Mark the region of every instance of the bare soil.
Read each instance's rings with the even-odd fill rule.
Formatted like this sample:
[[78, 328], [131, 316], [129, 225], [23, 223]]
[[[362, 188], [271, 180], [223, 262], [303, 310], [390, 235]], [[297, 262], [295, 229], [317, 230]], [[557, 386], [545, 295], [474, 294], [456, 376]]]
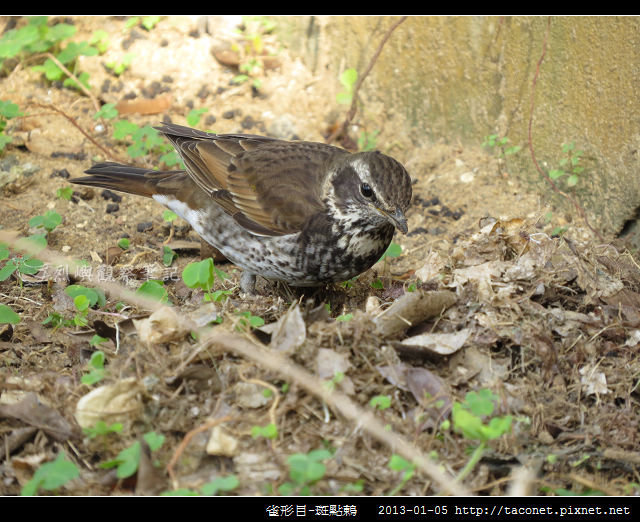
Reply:
[[[148, 332], [141, 323], [150, 311], [134, 306], [119, 307], [120, 296], [107, 289], [107, 305], [89, 311], [87, 328], [42, 326], [53, 311], [72, 319], [76, 310], [63, 290], [69, 283], [87, 284], [82, 271], [58, 272], [50, 264], [39, 274], [0, 281], [0, 300], [20, 314], [21, 323], [0, 328], [0, 434], [4, 439], [0, 468], [0, 494], [16, 495], [39, 467], [63, 451], [81, 473], [56, 492], [66, 495], [154, 494], [177, 488], [197, 489], [218, 477], [237, 475], [240, 484], [229, 495], [275, 494], [289, 479], [288, 456], [326, 447], [333, 453], [322, 478], [310, 487], [314, 494], [385, 495], [401, 484], [403, 474], [388, 467], [393, 450], [368, 427], [322, 398], [326, 385], [310, 390], [290, 375], [240, 355], [234, 344], [204, 351], [180, 321], [201, 325], [216, 317], [224, 319], [215, 329], [284, 356], [299, 368], [323, 379], [399, 436], [454, 477], [464, 468], [472, 441], [440, 424], [467, 392], [490, 388], [498, 398], [494, 416], [513, 416], [512, 432], [491, 442], [474, 471], [462, 483], [468, 492], [500, 496], [514, 490], [535, 495], [569, 493], [637, 494], [640, 413], [638, 408], [640, 268], [626, 250], [594, 242], [578, 223], [556, 211], [552, 224], [544, 219], [550, 209], [522, 187], [500, 159], [481, 148], [443, 143], [415, 144], [407, 127], [386, 107], [368, 98], [366, 82], [352, 134], [380, 129], [376, 146], [401, 161], [415, 180], [408, 235], [395, 237], [403, 255], [380, 263], [352, 283], [303, 292], [261, 284], [259, 296], [244, 296], [237, 286], [239, 270], [222, 261], [216, 264], [231, 277], [215, 286], [233, 291], [224, 303], [204, 304], [202, 291], [187, 288], [179, 277], [185, 265], [209, 255], [186, 222], [166, 223], [156, 202], [126, 194], [117, 202], [101, 191], [75, 187], [73, 201], [56, 198], [56, 192], [96, 161], [117, 158], [127, 162], [126, 143], [112, 139], [111, 123], [94, 120], [94, 102], [80, 92], [49, 84], [25, 62], [0, 80], [0, 98], [16, 101], [27, 116], [13, 120], [7, 131], [15, 139], [0, 159], [5, 171], [15, 164], [28, 171], [1, 187], [0, 220], [3, 229], [29, 235], [29, 218], [55, 209], [64, 220], [47, 238], [50, 250], [91, 263], [91, 272], [135, 289], [152, 273], [164, 279], [170, 300], [182, 319], [159, 318]], [[278, 59], [258, 76], [263, 83], [257, 91], [249, 83], [231, 84], [238, 70], [213, 58], [212, 47], [237, 40], [231, 20], [218, 18], [215, 32], [195, 34], [196, 20], [188, 17], [163, 19], [154, 30], [124, 30], [124, 18], [73, 17], [77, 41], [86, 41], [98, 27], [108, 31], [111, 45], [105, 55], [80, 59], [79, 68], [90, 73], [92, 93], [100, 103], [163, 97], [169, 107], [161, 113], [123, 116], [141, 126], [166, 118], [183, 125], [190, 108], [208, 107], [199, 128], [322, 141], [346, 111], [334, 101], [340, 85], [326, 86], [270, 34], [263, 38]], [[428, 295], [445, 291], [456, 297], [444, 311], [391, 333], [376, 329], [376, 318], [391, 305], [416, 292]], [[78, 427], [78, 402], [103, 384], [113, 387], [112, 407], [102, 418], [123, 423], [123, 432], [90, 438]], [[141, 461], [138, 473], [125, 480], [101, 466], [150, 431], [166, 436], [163, 446]], [[80, 382], [95, 348], [87, 342], [97, 332], [110, 339], [99, 347], [106, 355], [107, 378], [90, 387]], [[397, 493], [403, 495], [431, 495], [447, 489], [422, 467]], [[268, 329], [243, 333], [239, 313], [247, 311], [285, 329], [289, 337]], [[135, 55], [131, 68], [117, 78], [103, 64], [129, 52]], [[274, 422], [278, 429], [276, 439], [253, 438], [251, 428]], [[163, 244], [172, 245], [179, 256], [169, 268], [162, 263]], [[368, 402], [376, 396], [389, 396], [390, 408], [374, 411]], [[569, 225], [565, 238], [551, 237], [552, 227]], [[137, 158], [138, 165], [155, 166], [157, 157]], [[131, 240], [127, 251], [116, 246], [122, 236]]]

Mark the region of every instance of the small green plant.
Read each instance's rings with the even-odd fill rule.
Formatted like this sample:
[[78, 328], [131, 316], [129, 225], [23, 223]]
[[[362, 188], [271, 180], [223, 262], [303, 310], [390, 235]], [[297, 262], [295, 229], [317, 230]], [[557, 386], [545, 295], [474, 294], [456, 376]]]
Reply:
[[21, 496], [32, 496], [37, 494], [40, 489], [51, 491], [57, 490], [65, 484], [79, 476], [79, 471], [76, 465], [67, 459], [64, 453], [61, 452], [58, 456], [55, 461], [49, 462], [42, 465], [36, 471], [33, 477], [22, 487]]
[[108, 341], [108, 339], [101, 336], [97, 334], [94, 334], [90, 340], [89, 342], [90, 346], [95, 347], [96, 347], [103, 343]]
[[162, 18], [162, 16], [148, 16], [144, 17], [136, 16], [131, 16], [125, 24], [125, 30], [128, 30], [138, 26], [142, 26], [145, 30], [150, 31], [153, 29]]
[[8, 58], [15, 58], [19, 60], [23, 59], [35, 53], [42, 53], [50, 51], [54, 53], [59, 50], [60, 43], [64, 40], [74, 35], [76, 31], [75, 27], [71, 25], [62, 23], [51, 26], [47, 25], [48, 17], [46, 16], [27, 17], [27, 24], [19, 28], [11, 29], [3, 34], [0, 38], [0, 68], [4, 67], [4, 60]]
[[148, 31], [150, 31], [159, 23], [162, 18], [162, 16], [144, 16], [146, 17], [142, 17], [141, 24], [142, 27]]
[[[96, 306], [105, 306], [106, 302], [106, 298], [103, 290], [90, 288], [80, 285], [70, 285], [63, 290], [68, 296], [72, 298], [76, 309], [76, 313], [72, 319], [67, 319], [61, 314], [57, 312], [51, 312], [48, 316], [42, 323], [44, 325], [50, 325], [55, 330], [63, 326], [68, 327], [85, 326], [89, 323], [87, 319], [89, 308]], [[90, 342], [92, 346], [99, 344], [98, 340], [103, 338], [99, 336], [94, 336]]]
[[104, 368], [105, 356], [104, 352], [100, 351], [95, 351], [92, 355], [88, 363], [89, 373], [85, 374], [81, 379], [82, 383], [88, 386], [91, 386], [99, 382], [105, 378], [107, 370]]
[[[454, 402], [452, 409], [452, 421], [454, 430], [461, 432], [465, 438], [479, 442], [466, 465], [457, 477], [458, 482], [463, 480], [473, 469], [480, 459], [489, 441], [500, 437], [511, 430], [513, 417], [509, 415], [497, 417], [492, 416], [497, 398], [490, 389], [482, 389], [477, 392], [467, 392], [464, 402]], [[491, 416], [488, 424], [483, 421]]]
[[11, 136], [6, 135], [4, 131], [9, 120], [23, 115], [23, 114], [19, 109], [18, 105], [8, 100], [0, 100], [0, 153], [2, 153], [7, 144], [9, 144], [12, 140]]
[[128, 250], [130, 246], [130, 239], [126, 238], [122, 238], [118, 240], [117, 245], [123, 250]]
[[199, 123], [201, 119], [202, 115], [210, 110], [204, 106], [203, 108], [190, 110], [186, 117], [188, 125], [192, 127], [196, 127]]
[[118, 112], [114, 103], [106, 103], [94, 114], [93, 118], [97, 120], [101, 118], [108, 120], [110, 120], [118, 116]]
[[336, 371], [331, 379], [326, 381], [323, 383], [327, 390], [331, 391], [335, 390], [338, 385], [339, 384], [343, 381], [345, 376], [343, 372], [337, 371]]
[[580, 150], [576, 150], [574, 142], [563, 144], [562, 150], [565, 156], [559, 162], [560, 168], [549, 170], [549, 176], [553, 181], [567, 175], [566, 182], [569, 187], [573, 187], [578, 183], [580, 178], [579, 175], [584, 171], [584, 167], [580, 165], [581, 158], [584, 152]]
[[48, 27], [48, 16], [29, 17], [27, 25], [6, 32], [0, 39], [0, 60], [7, 58], [15, 58], [22, 59], [35, 53], [50, 53], [54, 56], [55, 60], [49, 57], [40, 65], [36, 65], [31, 69], [43, 73], [48, 81], [63, 81], [64, 86], [79, 88], [75, 80], [68, 75], [58, 64], [62, 64], [66, 69], [73, 73], [84, 86], [88, 88], [89, 74], [77, 70], [77, 58], [82, 55], [89, 56], [94, 56], [99, 53], [98, 49], [87, 42], [70, 42], [62, 49], [61, 42], [75, 34], [76, 26], [62, 23]]
[[236, 31], [244, 40], [244, 45], [240, 45], [236, 43], [232, 45], [232, 50], [238, 53], [241, 57], [242, 61], [238, 67], [240, 74], [236, 75], [232, 80], [233, 83], [240, 84], [244, 83], [251, 79], [251, 85], [255, 90], [259, 90], [262, 86], [262, 82], [259, 77], [264, 70], [264, 64], [263, 57], [266, 53], [263, 37], [266, 34], [271, 32], [275, 27], [275, 23], [264, 16], [243, 16], [243, 23], [241, 28]]
[[89, 40], [89, 44], [95, 47], [100, 55], [104, 54], [107, 50], [109, 45], [108, 33], [104, 30], [100, 29], [95, 31], [94, 32]]
[[44, 215], [39, 215], [35, 216], [29, 220], [29, 226], [32, 227], [44, 229], [48, 232], [52, 231], [58, 226], [62, 223], [62, 218], [60, 214], [52, 210], [48, 210]]
[[171, 302], [168, 297], [168, 293], [166, 288], [164, 286], [162, 281], [149, 280], [142, 283], [140, 287], [136, 290], [135, 294], [141, 295], [153, 299], [162, 303], [171, 304]]
[[219, 477], [201, 487], [201, 494], [207, 496], [211, 496], [216, 495], [220, 492], [224, 492], [231, 491], [237, 488], [240, 483], [238, 478], [234, 475], [232, 475], [225, 477]]
[[342, 288], [349, 289], [353, 287], [357, 278], [357, 276], [349, 280], [345, 281], [339, 283]]
[[391, 404], [391, 400], [390, 396], [379, 395], [372, 398], [369, 403], [371, 407], [375, 409], [384, 410], [390, 408]]
[[[0, 270], [0, 281], [6, 281], [15, 271], [20, 274], [31, 275], [35, 274], [44, 266], [43, 262], [29, 255], [17, 253], [12, 258], [8, 246], [0, 243], [0, 261], [8, 260]], [[35, 246], [39, 248], [44, 248], [47, 243], [44, 234], [36, 234], [20, 240], [23, 244], [27, 243], [31, 246]]]
[[72, 324], [71, 322], [65, 319], [63, 315], [57, 312], [50, 312], [48, 316], [42, 321], [41, 325], [50, 325], [54, 331], [63, 326], [71, 326]]
[[[122, 450], [115, 459], [100, 464], [100, 468], [105, 469], [117, 468], [116, 475], [119, 479], [127, 478], [133, 475], [138, 469], [141, 451], [141, 445], [140, 441], [136, 441], [130, 446]], [[142, 436], [152, 452], [160, 448], [164, 442], [165, 436], [153, 432], [148, 432]]]
[[200, 489], [200, 493], [194, 490], [186, 488], [182, 488], [170, 491], [165, 491], [159, 494], [162, 496], [197, 496], [201, 495], [208, 496], [216, 495], [220, 492], [232, 491], [238, 487], [240, 483], [238, 478], [234, 475], [230, 475], [225, 477], [219, 477], [210, 482], [203, 485]]
[[247, 328], [257, 328], [262, 326], [266, 323], [261, 317], [252, 315], [250, 311], [243, 312], [239, 312], [237, 315], [241, 317], [240, 318], [235, 328], [239, 331], [246, 331]]
[[260, 426], [254, 425], [251, 429], [251, 434], [253, 438], [263, 437], [269, 439], [276, 439], [278, 435], [278, 430], [276, 424], [270, 423], [264, 426]]
[[401, 245], [397, 244], [398, 243], [391, 242], [385, 252], [381, 257], [378, 262], [385, 260], [385, 261], [389, 258], [394, 258], [399, 257], [402, 253], [402, 249]]
[[505, 136], [500, 138], [498, 134], [493, 134], [486, 136], [482, 146], [486, 148], [496, 149], [500, 151], [500, 156], [503, 157], [515, 154], [521, 150], [522, 146], [519, 145], [506, 147], [509, 141], [509, 138]]
[[113, 138], [119, 140], [125, 140], [129, 139], [133, 142], [127, 149], [127, 154], [132, 158], [137, 158], [149, 154], [160, 155], [160, 160], [168, 166], [178, 165], [179, 161], [177, 154], [171, 145], [165, 142], [160, 136], [157, 130], [149, 125], [141, 127], [127, 120], [118, 120], [114, 125]]
[[199, 288], [205, 291], [204, 299], [208, 302], [219, 302], [225, 299], [232, 291], [224, 290], [212, 291], [215, 278], [224, 279], [228, 278], [226, 273], [216, 268], [211, 257], [201, 261], [189, 263], [183, 270], [182, 275], [183, 282], [190, 288]]
[[381, 290], [379, 289], [384, 289], [384, 285], [380, 278], [377, 278], [369, 284], [371, 288]]
[[370, 132], [363, 130], [358, 138], [358, 149], [361, 151], [368, 151], [375, 150], [377, 146], [377, 137], [380, 131], [377, 130]]
[[92, 307], [97, 305], [101, 307], [105, 306], [106, 302], [106, 298], [104, 292], [100, 289], [89, 288], [82, 285], [77, 285], [70, 285], [65, 288], [65, 293], [73, 299], [76, 297], [81, 295], [86, 297], [89, 303], [89, 306]]
[[356, 70], [352, 68], [348, 68], [342, 73], [339, 78], [340, 82], [344, 88], [344, 90], [337, 94], [336, 98], [337, 102], [341, 104], [350, 105], [352, 102], [356, 83], [357, 83], [358, 74]]
[[20, 316], [15, 312], [7, 305], [3, 304], [0, 304], [0, 324], [18, 324], [20, 321]]
[[396, 454], [393, 454], [390, 459], [388, 466], [392, 471], [402, 472], [401, 482], [388, 494], [391, 496], [397, 495], [405, 485], [413, 476], [415, 472], [416, 465], [408, 461], [402, 457]]
[[178, 215], [172, 211], [167, 209], [163, 211], [163, 215], [162, 216], [164, 221], [168, 223], [172, 223], [176, 218], [177, 220]]
[[105, 437], [112, 433], [121, 433], [123, 429], [123, 425], [120, 423], [113, 423], [109, 425], [104, 421], [100, 420], [92, 427], [83, 429], [83, 432], [88, 438], [93, 439], [97, 437]]
[[[560, 237], [568, 230], [568, 226], [556, 226], [552, 229], [551, 236], [554, 237]], [[545, 223], [548, 224], [552, 221], [553, 217], [553, 213], [549, 210], [544, 216]]]
[[251, 57], [246, 62], [239, 64], [239, 70], [241, 73], [235, 76], [232, 80], [233, 83], [240, 84], [245, 82], [252, 78], [251, 84], [257, 91], [262, 85], [262, 81], [258, 78], [252, 77], [261, 71], [263, 67], [262, 61], [257, 57]]
[[165, 245], [163, 247], [163, 262], [164, 266], [169, 267], [178, 256], [176, 252], [172, 250], [169, 246]]
[[131, 53], [126, 53], [119, 62], [113, 61], [105, 63], [105, 66], [112, 71], [114, 75], [119, 76], [121, 75], [130, 67], [133, 60], [135, 58], [135, 54]]
[[323, 478], [326, 472], [326, 467], [322, 462], [332, 457], [331, 452], [325, 449], [320, 449], [311, 451], [307, 454], [298, 453], [291, 455], [287, 458], [287, 463], [289, 467], [289, 476], [292, 481], [283, 483], [278, 489], [279, 493], [283, 495], [302, 495], [307, 496], [311, 494], [311, 487], [316, 483]]
[[353, 313], [344, 313], [346, 314], [342, 314], [336, 317], [336, 321], [347, 322], [353, 319]]
[[84, 326], [88, 325], [88, 314], [89, 308], [97, 305], [103, 307], [106, 303], [106, 298], [104, 292], [99, 289], [88, 288], [81, 285], [70, 285], [65, 288], [65, 293], [72, 298], [77, 312], [70, 323], [65, 323], [65, 325]]
[[65, 187], [57, 189], [56, 193], [56, 197], [69, 201], [71, 200], [73, 195], [74, 191], [72, 187]]

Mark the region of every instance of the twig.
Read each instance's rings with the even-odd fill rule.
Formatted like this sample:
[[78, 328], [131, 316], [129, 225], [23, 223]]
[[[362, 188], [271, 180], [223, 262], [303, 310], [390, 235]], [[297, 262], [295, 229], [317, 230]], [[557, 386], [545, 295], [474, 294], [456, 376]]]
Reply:
[[187, 433], [174, 452], [172, 457], [166, 467], [166, 469], [171, 479], [173, 488], [177, 486], [177, 482], [174, 471], [174, 468], [180, 457], [191, 440], [196, 435], [220, 424], [231, 421], [237, 420], [231, 416], [228, 415], [221, 418], [211, 419], [203, 424]]
[[94, 106], [96, 112], [100, 111], [100, 105], [97, 99], [80, 81], [77, 77], [52, 54], [48, 52], [44, 54], [55, 63], [67, 76], [75, 81], [79, 89], [86, 95], [90, 98]]
[[407, 16], [401, 16], [389, 29], [382, 39], [377, 49], [364, 72], [359, 77], [354, 88], [351, 106], [349, 111], [342, 125], [333, 132], [326, 141], [328, 143], [332, 143], [341, 133], [346, 134], [348, 126], [355, 116], [357, 109], [357, 98], [358, 92], [362, 84], [372, 69], [388, 39], [389, 39], [394, 30], [407, 19]]
[[576, 209], [588, 227], [601, 241], [605, 241], [604, 237], [590, 224], [585, 212], [573, 196], [562, 191], [550, 177], [541, 168], [536, 158], [532, 141], [532, 126], [533, 114], [535, 103], [535, 93], [536, 85], [540, 72], [541, 65], [546, 55], [548, 39], [550, 31], [551, 16], [547, 17], [547, 26], [543, 42], [543, 47], [541, 55], [537, 63], [536, 70], [532, 82], [532, 86], [530, 110], [530, 116], [528, 126], [528, 143], [533, 163], [539, 173], [550, 185], [554, 191], [570, 201]]
[[126, 162], [115, 155], [107, 149], [100, 144], [93, 138], [77, 123], [75, 119], [70, 116], [60, 109], [50, 104], [33, 103], [32, 101], [31, 105], [42, 108], [48, 109], [53, 111], [61, 115], [65, 118], [77, 128], [88, 140], [105, 153], [106, 156], [110, 158], [122, 162]]

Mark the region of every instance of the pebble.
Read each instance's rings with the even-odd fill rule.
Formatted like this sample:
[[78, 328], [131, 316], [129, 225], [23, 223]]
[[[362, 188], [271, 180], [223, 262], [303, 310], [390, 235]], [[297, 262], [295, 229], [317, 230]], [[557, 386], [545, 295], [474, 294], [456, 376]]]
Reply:
[[122, 196], [111, 191], [107, 189], [105, 189], [101, 192], [101, 196], [106, 200], [110, 200], [114, 202], [114, 203], [118, 203], [122, 201]]
[[142, 222], [137, 224], [137, 231], [140, 232], [145, 232], [153, 229], [153, 222]]

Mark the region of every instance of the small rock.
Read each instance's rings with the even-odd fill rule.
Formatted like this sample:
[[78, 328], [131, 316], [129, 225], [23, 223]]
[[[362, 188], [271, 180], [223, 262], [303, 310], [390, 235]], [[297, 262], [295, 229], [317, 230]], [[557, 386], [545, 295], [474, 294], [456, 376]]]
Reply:
[[114, 202], [114, 203], [118, 203], [122, 201], [122, 196], [111, 191], [107, 189], [105, 189], [101, 192], [101, 196], [106, 200], [110, 200]]
[[59, 177], [64, 178], [62, 179], [67, 179], [71, 176], [67, 169], [63, 168], [64, 169], [54, 170], [50, 176], [50, 178]]
[[211, 435], [207, 444], [206, 451], [209, 455], [221, 455], [231, 457], [236, 456], [238, 445], [238, 440], [232, 436], [227, 434], [220, 426], [215, 426], [212, 430]]
[[273, 121], [268, 127], [267, 131], [268, 135], [283, 139], [296, 139], [293, 137], [297, 136], [297, 130], [293, 121], [293, 117], [288, 114], [283, 114]]
[[197, 93], [196, 96], [202, 100], [203, 100], [208, 97], [211, 93], [210, 88], [206, 85], [202, 85], [200, 89]]
[[248, 130], [254, 127], [256, 122], [255, 121], [252, 117], [248, 115], [241, 121], [241, 125], [243, 129], [247, 129]]
[[119, 205], [116, 203], [109, 203], [106, 208], [106, 212], [107, 214], [114, 213], [118, 211], [119, 211]]
[[145, 232], [153, 229], [153, 223], [151, 222], [142, 222], [137, 224], [137, 231], [140, 232]]
[[263, 388], [254, 383], [240, 382], [234, 386], [236, 401], [236, 405], [241, 408], [247, 408], [254, 409], [259, 408], [267, 404], [270, 400], [262, 394]]

